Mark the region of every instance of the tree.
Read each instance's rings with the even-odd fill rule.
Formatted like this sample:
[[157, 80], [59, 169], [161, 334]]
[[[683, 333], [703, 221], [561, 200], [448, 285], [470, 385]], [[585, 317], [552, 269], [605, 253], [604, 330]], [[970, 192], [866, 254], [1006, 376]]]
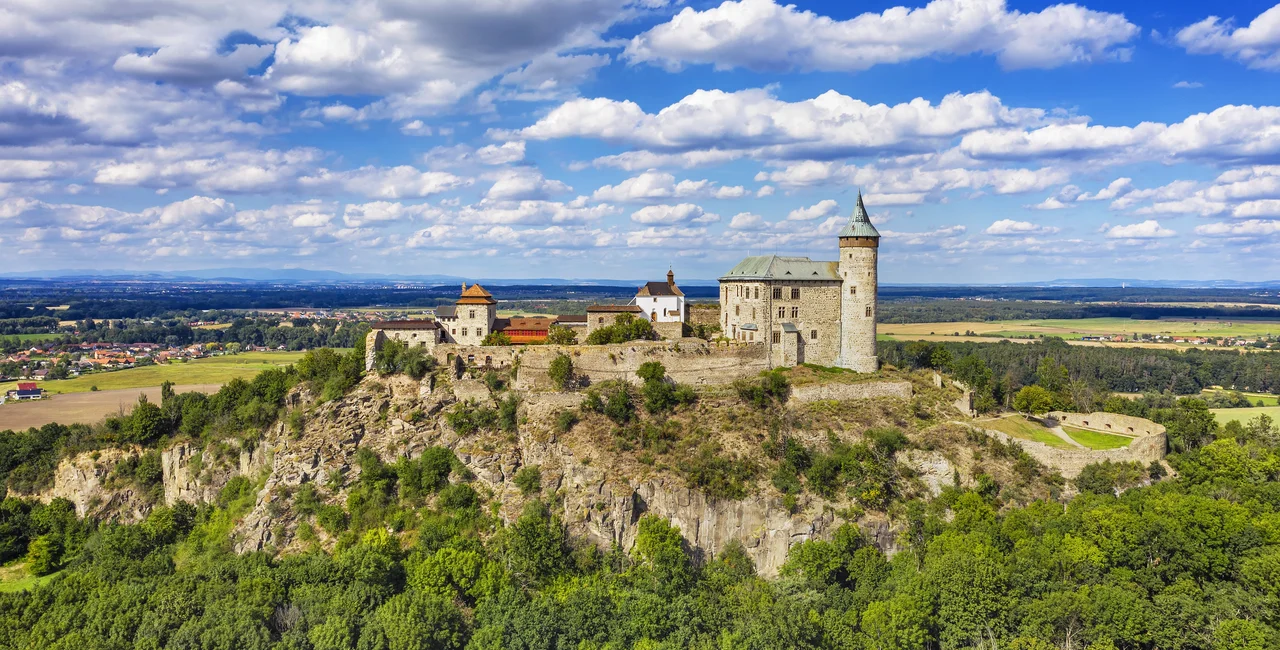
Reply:
[[577, 332], [568, 327], [557, 325], [551, 325], [548, 331], [548, 335], [547, 342], [555, 345], [573, 345], [577, 344]]
[[481, 344], [484, 346], [509, 346], [513, 344], [509, 336], [501, 332], [491, 332], [486, 335]]
[[1027, 415], [1046, 413], [1054, 408], [1056, 400], [1054, 394], [1039, 385], [1031, 385], [1021, 388], [1014, 398], [1014, 409]]
[[548, 369], [548, 375], [554, 386], [562, 390], [567, 390], [571, 387], [574, 377], [574, 370], [572, 360], [568, 355], [562, 354], [558, 354], [550, 363]]
[[683, 550], [683, 539], [679, 529], [663, 518], [653, 515], [646, 515], [640, 519], [634, 552], [642, 563], [641, 568], [648, 572], [652, 585], [662, 593], [671, 594], [683, 593], [693, 578], [692, 566], [688, 557]]
[[541, 482], [542, 478], [539, 466], [535, 465], [530, 465], [522, 468], [517, 472], [514, 478], [514, 482], [524, 496], [528, 496], [537, 493], [541, 490]]
[[360, 647], [384, 647], [388, 650], [450, 650], [463, 648], [465, 640], [465, 623], [461, 613], [455, 605], [441, 597], [410, 592], [405, 592], [391, 598], [373, 613], [373, 625], [366, 627], [361, 636]]
[[55, 572], [59, 567], [63, 550], [60, 541], [51, 535], [43, 535], [33, 540], [29, 546], [27, 555], [28, 569], [34, 576], [43, 576]]
[[558, 518], [552, 515], [546, 505], [538, 500], [526, 504], [521, 516], [507, 532], [508, 565], [513, 573], [535, 583], [549, 579], [564, 571], [567, 566], [568, 552], [564, 529]]

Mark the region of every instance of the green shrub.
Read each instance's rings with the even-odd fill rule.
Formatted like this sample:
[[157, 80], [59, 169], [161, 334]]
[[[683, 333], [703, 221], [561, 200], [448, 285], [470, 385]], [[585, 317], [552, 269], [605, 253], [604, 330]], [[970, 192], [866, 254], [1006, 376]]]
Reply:
[[509, 346], [513, 344], [509, 336], [501, 332], [490, 332], [483, 340], [481, 345], [486, 346]]
[[479, 496], [470, 486], [462, 483], [456, 483], [448, 486], [439, 492], [439, 502], [442, 507], [448, 510], [473, 510], [479, 507]]
[[556, 432], [563, 434], [569, 432], [579, 420], [578, 413], [574, 410], [568, 409], [558, 413], [556, 419]]
[[753, 462], [724, 452], [718, 444], [709, 442], [699, 446], [694, 453], [679, 463], [679, 468], [690, 484], [714, 498], [740, 499], [746, 496], [748, 485], [755, 477], [759, 469]]
[[635, 417], [635, 408], [626, 386], [616, 386], [609, 395], [603, 406], [602, 413], [617, 425], [626, 425]]
[[789, 397], [790, 393], [790, 384], [785, 375], [779, 368], [762, 372], [758, 380], [740, 379], [733, 383], [735, 390], [742, 401], [762, 410], [768, 408], [774, 404], [784, 404]]
[[574, 378], [574, 372], [572, 360], [568, 355], [560, 354], [555, 357], [550, 364], [548, 370], [548, 375], [554, 386], [561, 390], [567, 390], [572, 386]]
[[516, 433], [518, 424], [518, 414], [519, 400], [515, 394], [509, 394], [505, 399], [501, 400], [498, 404], [497, 418], [498, 426], [502, 431], [509, 433]]
[[553, 325], [549, 328], [547, 342], [554, 345], [573, 345], [577, 344], [577, 332], [568, 327], [557, 325]]
[[324, 505], [319, 507], [316, 517], [317, 523], [327, 532], [332, 536], [336, 536], [347, 530], [349, 519], [347, 512], [341, 507], [336, 505]]
[[494, 409], [484, 406], [477, 405], [472, 402], [465, 402], [457, 405], [445, 415], [446, 422], [460, 435], [466, 436], [479, 431], [493, 429], [498, 423], [498, 414]]
[[634, 340], [651, 340], [657, 338], [652, 325], [647, 319], [636, 318], [631, 314], [624, 313], [617, 316], [613, 325], [599, 328], [589, 334], [586, 343], [590, 345], [619, 344]]
[[541, 492], [541, 482], [542, 478], [540, 466], [532, 465], [521, 468], [516, 474], [514, 478], [515, 484], [524, 496], [535, 494]]

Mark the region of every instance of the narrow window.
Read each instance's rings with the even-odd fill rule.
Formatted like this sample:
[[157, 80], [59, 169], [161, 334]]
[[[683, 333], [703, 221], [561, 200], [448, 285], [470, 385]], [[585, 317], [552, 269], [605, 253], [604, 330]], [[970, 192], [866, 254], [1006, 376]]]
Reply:
[[604, 317], [599, 317], [598, 320], [598, 324], [603, 325], [604, 323]]
[[798, 318], [798, 307], [792, 307], [791, 310], [791, 318], [796, 319]]
[[865, 309], [865, 313], [866, 317], [871, 317], [872, 315], [872, 306], [868, 305], [867, 305]]
[[477, 328], [476, 331], [476, 336], [483, 336], [483, 329], [481, 328]]
[[779, 307], [778, 310], [778, 318], [780, 319], [785, 318], [786, 307]]
[[772, 343], [779, 344], [781, 340], [780, 332], [772, 332]]
[[800, 298], [800, 288], [791, 288], [791, 299], [796, 300]]
[[773, 299], [777, 300], [782, 298], [782, 287], [773, 287]]
[[474, 319], [476, 317], [475, 312], [475, 310], [469, 310], [469, 317], [470, 319]]
[[740, 314], [740, 306], [735, 305], [735, 316], [739, 316]]
[[812, 329], [814, 330], [811, 330], [810, 335], [811, 340], [816, 340], [818, 337], [818, 333], [816, 329]]
[[463, 327], [465, 328], [462, 328], [461, 335], [464, 337], [468, 336], [467, 335], [467, 328]]
[[451, 332], [451, 334], [456, 336], [458, 332], [457, 333], [457, 328], [453, 328]]
[[751, 332], [749, 335], [749, 341], [754, 341], [754, 332]]
[[849, 290], [849, 295], [852, 296], [856, 296], [857, 287], [855, 286], [851, 286]]
[[754, 297], [755, 299], [759, 299], [759, 288], [758, 286], [754, 288]]
[[752, 319], [755, 320], [756, 318], [756, 309], [754, 306], [752, 309]]

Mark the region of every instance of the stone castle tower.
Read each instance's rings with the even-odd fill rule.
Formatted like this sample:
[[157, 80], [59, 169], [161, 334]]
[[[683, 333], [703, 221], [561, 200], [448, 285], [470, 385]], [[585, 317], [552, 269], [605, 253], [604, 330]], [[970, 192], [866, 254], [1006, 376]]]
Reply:
[[871, 223], [859, 191], [856, 208], [848, 224], [838, 233], [839, 241], [838, 273], [842, 282], [840, 327], [841, 345], [837, 365], [860, 372], [875, 372], [878, 368], [876, 345], [876, 331], [879, 233]]

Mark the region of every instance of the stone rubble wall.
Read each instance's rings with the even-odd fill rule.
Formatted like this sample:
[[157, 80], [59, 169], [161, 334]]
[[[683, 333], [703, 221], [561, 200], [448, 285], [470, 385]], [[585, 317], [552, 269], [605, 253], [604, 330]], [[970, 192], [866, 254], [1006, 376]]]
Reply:
[[803, 385], [792, 388], [791, 402], [802, 403], [827, 400], [855, 400], [885, 398], [892, 398], [908, 400], [914, 395], [910, 381], [866, 381], [857, 383], [843, 384], [832, 383]]
[[1166, 435], [1161, 426], [1161, 432], [1136, 438], [1127, 447], [1107, 450], [1075, 449], [1059, 449], [1038, 442], [1014, 438], [998, 431], [983, 429], [987, 434], [1007, 443], [1011, 441], [1019, 445], [1031, 456], [1041, 463], [1059, 471], [1064, 478], [1073, 479], [1079, 476], [1085, 466], [1106, 461], [1118, 462], [1137, 462], [1145, 467], [1152, 462], [1164, 460], [1166, 452]]
[[1143, 436], [1164, 434], [1166, 430], [1164, 426], [1144, 418], [1105, 412], [1093, 412], [1088, 414], [1058, 411], [1053, 411], [1047, 414], [1049, 418], [1070, 426], [1107, 433], [1134, 436]]

